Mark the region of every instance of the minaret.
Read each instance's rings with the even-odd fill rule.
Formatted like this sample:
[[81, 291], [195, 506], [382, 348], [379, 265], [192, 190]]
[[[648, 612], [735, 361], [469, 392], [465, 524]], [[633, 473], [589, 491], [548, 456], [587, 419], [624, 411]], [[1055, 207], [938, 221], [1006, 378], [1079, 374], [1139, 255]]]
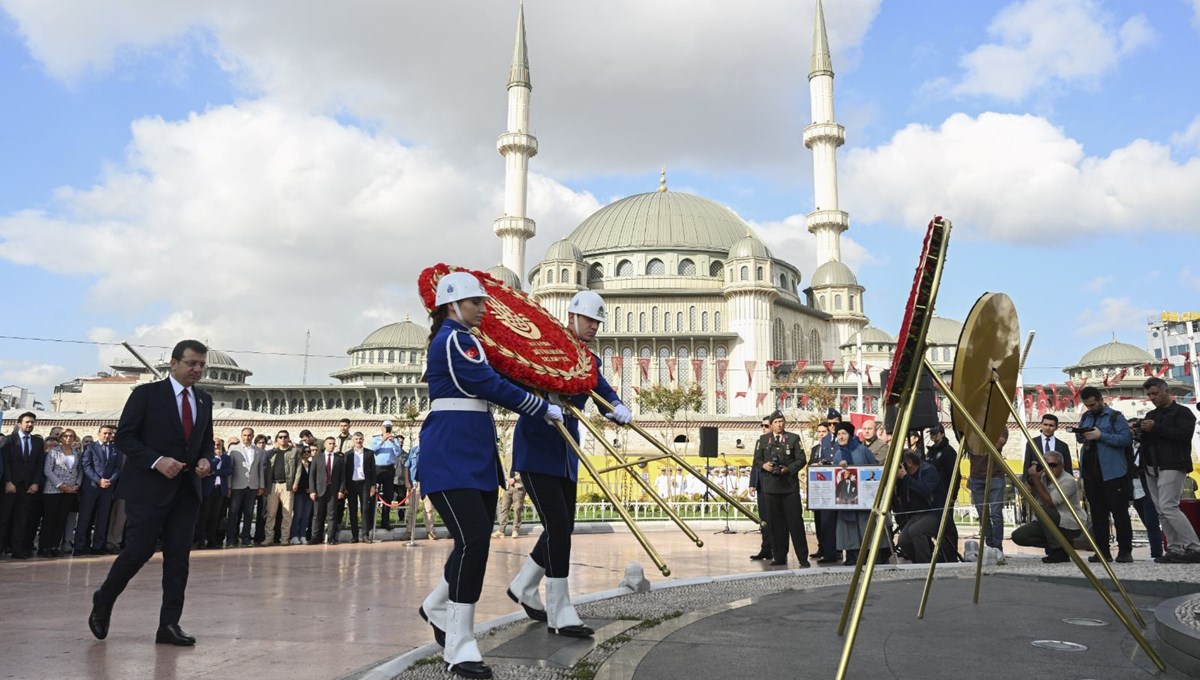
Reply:
[[523, 1], [519, 10], [513, 56], [508, 85], [508, 115], [507, 130], [497, 138], [497, 150], [505, 158], [505, 184], [504, 215], [494, 221], [494, 232], [502, 241], [502, 265], [523, 280], [527, 273], [525, 269], [525, 242], [535, 234], [535, 222], [526, 216], [528, 173], [529, 159], [537, 153], [537, 139], [529, 133], [529, 107], [532, 88], [526, 46]]
[[840, 234], [848, 229], [848, 215], [839, 209], [837, 178], [836, 149], [844, 144], [845, 138], [844, 128], [835, 122], [833, 100], [833, 71], [821, 0], [817, 0], [814, 26], [813, 47], [809, 74], [812, 124], [805, 128], [803, 135], [804, 144], [813, 151], [815, 195], [814, 211], [808, 214], [806, 219], [808, 230], [817, 236], [817, 265], [840, 260]]

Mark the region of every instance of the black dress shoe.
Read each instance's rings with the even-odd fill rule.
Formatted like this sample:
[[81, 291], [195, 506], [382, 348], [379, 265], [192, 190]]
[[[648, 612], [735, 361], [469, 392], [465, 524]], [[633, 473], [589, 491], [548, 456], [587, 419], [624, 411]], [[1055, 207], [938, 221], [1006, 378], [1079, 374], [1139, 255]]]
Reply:
[[470, 661], [452, 665], [447, 665], [447, 669], [452, 673], [461, 677], [479, 679], [489, 679], [493, 677], [491, 669], [481, 661]]
[[834, 564], [838, 563], [842, 561], [842, 557], [840, 553], [834, 553], [828, 556], [823, 556], [816, 560], [818, 564]]
[[772, 560], [771, 565], [774, 566], [784, 566], [788, 565], [786, 560], [781, 561], [777, 560]]
[[108, 633], [110, 623], [112, 606], [101, 602], [98, 590], [93, 595], [93, 607], [88, 618], [88, 624], [91, 631], [96, 638], [100, 640], [105, 639]]
[[548, 617], [545, 609], [536, 609], [521, 602], [511, 589], [507, 589], [507, 596], [514, 602], [522, 606], [527, 615], [531, 619], [542, 622], [546, 622]]
[[1070, 560], [1069, 556], [1064, 552], [1059, 551], [1043, 557], [1041, 561], [1048, 564], [1069, 562]]
[[180, 628], [178, 624], [168, 624], [159, 628], [157, 632], [155, 642], [158, 644], [170, 644], [176, 646], [192, 646], [197, 642], [195, 638], [187, 634]]
[[[428, 616], [424, 610], [422, 605], [419, 609], [419, 616], [430, 625], [434, 632], [435, 642], [440, 646], [445, 647], [445, 632], [429, 620]], [[488, 670], [489, 675], [486, 677], [490, 677], [490, 670]]]
[[759, 553], [750, 556], [750, 559], [755, 561], [760, 560], [770, 559], [772, 556], [770, 552], [766, 551], [760, 551]]
[[81, 557], [86, 556], [91, 554], [91, 551], [87, 549], [75, 549], [72, 553], [72, 557]]
[[548, 632], [562, 636], [567, 637], [581, 638], [592, 637], [595, 631], [591, 627], [584, 625], [574, 625], [558, 628], [548, 628]]
[[802, 568], [807, 568], [811, 567], [811, 562], [807, 559], [801, 559], [799, 562], [799, 566]]

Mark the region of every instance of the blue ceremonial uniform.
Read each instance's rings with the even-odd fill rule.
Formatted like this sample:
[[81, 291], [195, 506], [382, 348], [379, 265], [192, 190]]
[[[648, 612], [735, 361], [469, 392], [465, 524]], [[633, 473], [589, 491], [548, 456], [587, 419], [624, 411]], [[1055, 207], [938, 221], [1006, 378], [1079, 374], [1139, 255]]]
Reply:
[[509, 382], [490, 367], [481, 343], [460, 323], [447, 318], [442, 324], [429, 347], [426, 376], [432, 408], [421, 429], [422, 460], [420, 466], [421, 495], [456, 489], [476, 489], [493, 493], [504, 484], [504, 472], [498, 453], [493, 416], [486, 410], [438, 410], [438, 399], [469, 400], [487, 400], [521, 415], [541, 421], [549, 407], [546, 401]]
[[[577, 481], [578, 458], [575, 452], [562, 437], [555, 427], [540, 418], [521, 415], [516, 424], [513, 445], [513, 469], [522, 472], [533, 472]], [[592, 352], [592, 357], [599, 376], [595, 392], [615, 406], [621, 403], [619, 397], [600, 372], [602, 361]], [[564, 423], [576, 442], [580, 441], [579, 422], [564, 411]], [[580, 409], [584, 408], [589, 398], [587, 394], [564, 396], [566, 401]]]

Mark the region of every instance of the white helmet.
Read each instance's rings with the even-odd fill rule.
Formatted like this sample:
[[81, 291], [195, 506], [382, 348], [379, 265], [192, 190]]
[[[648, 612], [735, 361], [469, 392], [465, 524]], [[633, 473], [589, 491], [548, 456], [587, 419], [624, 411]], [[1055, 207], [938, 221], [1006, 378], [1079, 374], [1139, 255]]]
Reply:
[[596, 292], [589, 290], [584, 290], [577, 293], [570, 302], [568, 312], [590, 318], [603, 323], [607, 321], [607, 309], [601, 296]]
[[434, 305], [439, 306], [465, 299], [481, 297], [486, 298], [490, 297], [485, 291], [482, 285], [476, 277], [469, 272], [457, 271], [442, 276], [438, 281]]

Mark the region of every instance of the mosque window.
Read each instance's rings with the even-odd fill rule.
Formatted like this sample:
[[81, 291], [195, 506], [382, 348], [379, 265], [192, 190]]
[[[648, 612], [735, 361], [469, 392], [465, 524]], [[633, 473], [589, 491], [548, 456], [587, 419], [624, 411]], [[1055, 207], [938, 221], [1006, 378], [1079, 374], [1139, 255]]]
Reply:
[[826, 299], [823, 295], [818, 297], [818, 308], [823, 311], [826, 309]]
[[395, 351], [388, 350], [388, 363], [391, 364], [395, 363], [396, 356], [395, 355]]
[[582, 286], [583, 284], [582, 275], [583, 277], [582, 271], [576, 271], [576, 285], [578, 286]]
[[603, 359], [604, 369], [612, 379], [616, 379], [613, 375], [613, 364], [612, 359], [615, 351], [610, 346], [603, 349]]
[[565, 284], [569, 284], [571, 280], [569, 270], [563, 267], [560, 271], [559, 282]]
[[640, 312], [638, 320], [638, 332], [645, 332], [645, 328], [646, 316], [645, 312]]
[[623, 260], [618, 263], [616, 270], [616, 277], [628, 277], [633, 276], [633, 265], [631, 261], [627, 260]]
[[791, 330], [791, 339], [792, 351], [789, 359], [798, 360], [803, 358], [803, 338], [800, 324], [794, 323]]
[[782, 290], [787, 288], [787, 278], [786, 274], [781, 274], [779, 278], [779, 286]]
[[779, 318], [775, 318], [772, 323], [772, 341], [771, 358], [777, 360], [785, 358], [785, 338], [783, 321]]
[[810, 361], [819, 361], [821, 353], [821, 341], [819, 331], [815, 329], [813, 329], [810, 334], [810, 338], [809, 357]]
[[690, 362], [690, 353], [688, 347], [679, 347], [677, 350], [677, 360], [676, 375], [677, 381], [681, 384], [685, 384], [694, 378], [694, 372], [691, 367]]
[[715, 260], [710, 263], [709, 272], [710, 277], [720, 277], [724, 264], [719, 260]]
[[597, 282], [603, 279], [604, 274], [602, 265], [598, 263], [594, 263], [589, 267], [588, 278], [589, 283]]
[[756, 281], [762, 281], [764, 277], [764, 271], [763, 267], [759, 266], [760, 267], [756, 267]]
[[683, 323], [683, 311], [676, 313], [676, 330], [681, 332], [684, 328]]
[[849, 295], [848, 297], [849, 311], [855, 311], [855, 295]]
[[951, 351], [949, 347], [945, 347], [943, 350], [943, 361], [951, 361]]
[[666, 275], [666, 269], [665, 265], [661, 259], [655, 258], [647, 262], [646, 273], [648, 275]]
[[721, 332], [721, 312], [717, 311], [714, 315], [714, 324], [713, 328], [714, 332]]
[[[698, 347], [696, 350], [695, 358], [701, 362], [698, 376], [696, 376], [693, 368], [693, 375], [702, 387], [707, 387], [707, 365], [708, 351], [706, 347]], [[701, 389], [701, 405], [699, 411], [705, 413], [709, 412], [708, 397], [708, 389]]]
[[622, 400], [625, 401], [629, 399], [629, 395], [633, 368], [633, 349], [629, 347], [621, 349], [622, 362], [620, 382], [620, 392]]
[[614, 322], [613, 329], [615, 333], [620, 331], [622, 316], [621, 307], [615, 307]]
[[694, 276], [696, 273], [696, 266], [693, 260], [685, 258], [679, 262], [678, 269], [678, 274], [682, 276]]
[[709, 322], [709, 315], [707, 311], [701, 312], [701, 331], [707, 331]]
[[658, 329], [657, 323], [659, 311], [657, 306], [653, 306], [651, 312], [651, 332], [656, 332]]
[[239, 399], [238, 398], [235, 402], [235, 409], [242, 409], [243, 400]]
[[658, 383], [665, 386], [670, 380], [668, 366], [667, 362], [671, 357], [670, 349], [666, 347], [660, 347], [658, 354]]
[[663, 319], [663, 332], [670, 332], [671, 320], [671, 312], [665, 312]]
[[555, 282], [555, 275], [553, 269], [548, 269], [546, 272], [546, 283], [551, 284]]
[[834, 295], [834, 311], [842, 311], [842, 298], [840, 294]]
[[[720, 379], [720, 375], [718, 372], [718, 391], [716, 395], [716, 410], [717, 414], [726, 414], [728, 411], [728, 397], [727, 393], [724, 389], [724, 383]], [[727, 355], [726, 350], [724, 346], [717, 346], [715, 349], [715, 359], [720, 360], [725, 359]]]
[[740, 281], [749, 281], [749, 267], [744, 265], [740, 269]]
[[628, 312], [626, 316], [626, 332], [634, 332], [633, 316], [633, 312]]
[[695, 306], [690, 306], [689, 309], [688, 330], [693, 332], [696, 328], [696, 324], [697, 310]]

